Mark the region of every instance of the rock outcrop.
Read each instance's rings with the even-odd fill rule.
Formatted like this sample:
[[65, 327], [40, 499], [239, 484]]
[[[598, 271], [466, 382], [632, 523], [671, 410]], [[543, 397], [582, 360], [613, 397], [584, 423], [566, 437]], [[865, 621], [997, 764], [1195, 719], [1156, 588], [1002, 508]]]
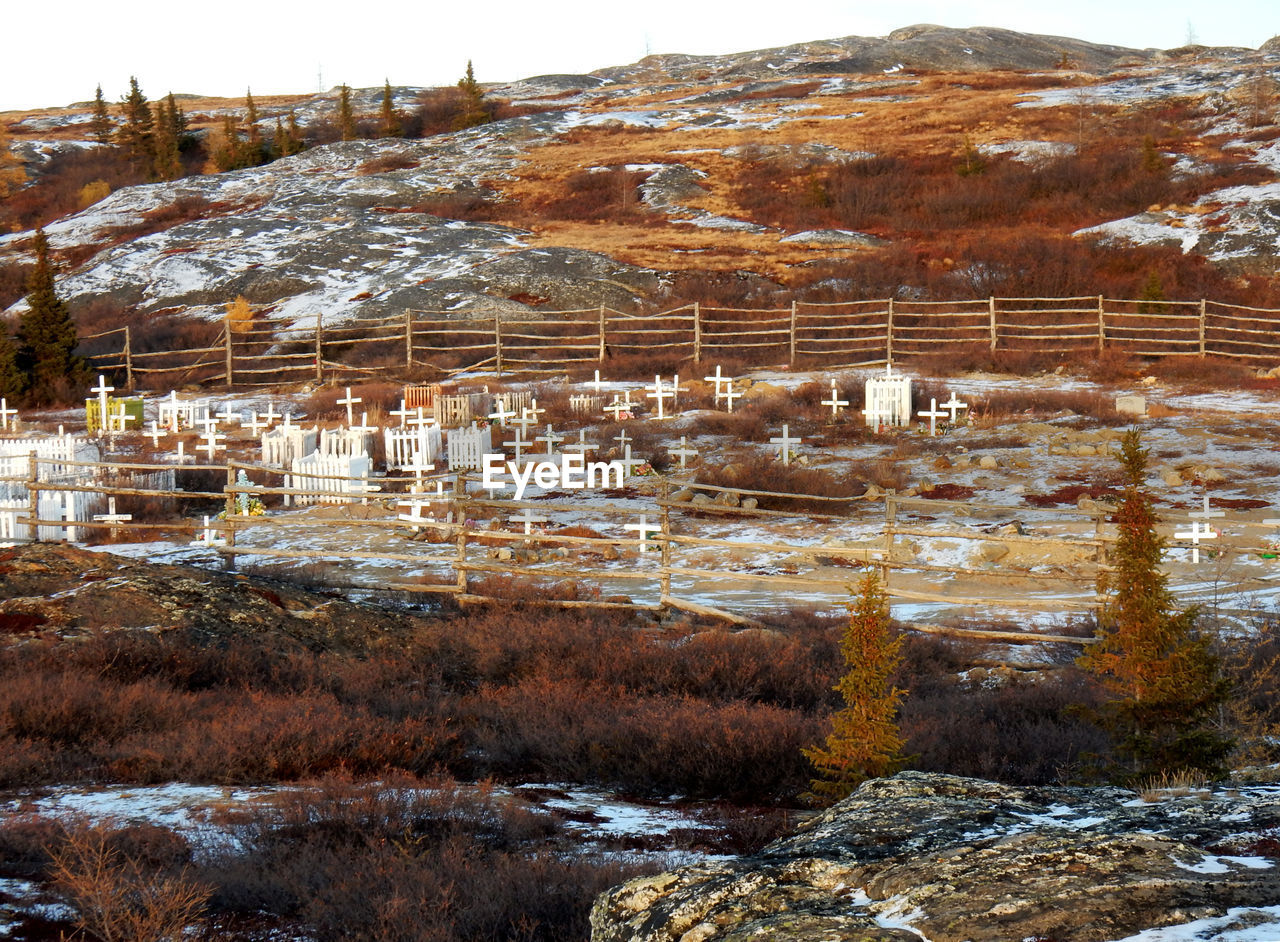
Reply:
[[631, 881], [599, 897], [591, 914], [592, 942], [744, 942], [748, 939], [881, 940], [1117, 940], [1151, 928], [1202, 922], [1212, 933], [1250, 926], [1274, 926], [1273, 938], [1280, 932], [1280, 785], [1162, 792], [1142, 797], [1120, 788], [1015, 787], [945, 775], [909, 772], [864, 783], [853, 795], [752, 857], [697, 865]]

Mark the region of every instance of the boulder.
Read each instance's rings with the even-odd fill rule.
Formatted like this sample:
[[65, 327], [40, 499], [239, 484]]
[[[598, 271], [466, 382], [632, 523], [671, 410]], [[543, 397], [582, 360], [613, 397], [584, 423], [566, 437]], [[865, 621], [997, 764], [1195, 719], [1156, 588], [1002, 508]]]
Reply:
[[1169, 470], [1162, 473], [1161, 477], [1164, 484], [1168, 487], [1179, 487], [1183, 485], [1183, 478], [1177, 471]]
[[863, 783], [852, 795], [751, 857], [705, 862], [630, 881], [599, 896], [591, 912], [591, 942], [744, 942], [759, 939], [929, 940], [937, 942], [1055, 939], [1102, 942], [1199, 920], [1209, 920], [1221, 932], [1255, 927], [1250, 938], [1280, 938], [1280, 862], [1260, 855], [1272, 847], [1257, 836], [1280, 826], [1280, 787], [1152, 796], [1149, 803], [1120, 788], [1020, 787], [933, 773], [906, 772]]
[[685, 503], [691, 502], [695, 494], [693, 490], [689, 488], [682, 488], [674, 493], [671, 497], [672, 502]]
[[1134, 395], [1118, 396], [1115, 401], [1115, 408], [1118, 413], [1138, 417], [1145, 417], [1148, 412], [1145, 397]]
[[983, 561], [988, 562], [996, 562], [1007, 556], [1011, 549], [1004, 543], [987, 541], [980, 544], [979, 549], [979, 554]]
[[741, 508], [748, 510], [753, 510], [758, 508], [758, 499], [754, 497], [749, 497], [741, 500]]
[[996, 457], [991, 455], [983, 455], [979, 460], [979, 467], [983, 469], [990, 470], [995, 469], [999, 467], [999, 463]]

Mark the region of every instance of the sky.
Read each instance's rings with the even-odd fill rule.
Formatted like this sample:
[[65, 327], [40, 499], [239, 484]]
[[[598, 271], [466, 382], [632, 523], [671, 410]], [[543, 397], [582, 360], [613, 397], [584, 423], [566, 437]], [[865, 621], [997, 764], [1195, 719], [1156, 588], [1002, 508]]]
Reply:
[[962, 2], [838, 0], [735, 0], [591, 0], [491, 0], [461, 3], [456, 0], [381, 0], [373, 3], [327, 0], [226, 0], [196, 5], [153, 0], [46, 0], [8, 5], [1, 23], [6, 40], [0, 53], [0, 111], [63, 105], [89, 99], [100, 82], [109, 101], [121, 99], [133, 74], [151, 99], [172, 92], [230, 96], [302, 93], [335, 86], [438, 85], [455, 83], [471, 59], [480, 82], [500, 82], [553, 72], [581, 72], [634, 62], [649, 53], [719, 54], [850, 35], [881, 36], [903, 26], [929, 22], [954, 27], [992, 26], [1141, 48], [1179, 46], [1191, 39], [1207, 45], [1257, 46], [1280, 32], [1280, 5], [1273, 0], [1167, 0], [1118, 3], [1113, 0], [1076, 0], [1063, 4], [1002, 0]]

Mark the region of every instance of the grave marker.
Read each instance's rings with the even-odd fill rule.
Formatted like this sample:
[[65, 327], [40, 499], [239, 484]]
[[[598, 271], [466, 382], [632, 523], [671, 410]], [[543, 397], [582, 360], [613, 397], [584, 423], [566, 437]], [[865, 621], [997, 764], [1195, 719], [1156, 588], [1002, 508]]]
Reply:
[[680, 447], [676, 449], [668, 449], [671, 455], [679, 458], [681, 469], [685, 469], [687, 458], [698, 457], [699, 453], [697, 449], [689, 447], [687, 443], [687, 436], [682, 435], [680, 441]]
[[936, 436], [936, 422], [938, 418], [945, 417], [948, 413], [938, 408], [938, 404], [936, 398], [931, 398], [931, 406], [929, 410], [921, 410], [917, 412], [918, 417], [925, 417], [929, 418], [929, 433], [930, 437]]
[[[660, 375], [655, 375], [654, 384], [646, 394], [646, 398], [656, 399], [657, 413], [656, 417], [659, 421], [664, 419], [664, 400], [669, 397], [673, 399], [673, 405], [676, 392], [672, 389], [667, 389]], [[678, 382], [678, 374], [676, 378]]]
[[639, 553], [645, 554], [649, 538], [649, 534], [656, 534], [661, 532], [661, 526], [656, 524], [648, 524], [646, 515], [640, 514], [639, 523], [625, 524], [624, 529], [637, 532], [639, 545]]
[[345, 405], [347, 414], [347, 421], [348, 427], [352, 425], [354, 420], [353, 405], [364, 401], [359, 397], [353, 397], [351, 391], [351, 387], [345, 387], [345, 397], [337, 400], [337, 405]]
[[779, 455], [784, 465], [789, 465], [791, 452], [791, 445], [797, 445], [801, 443], [800, 437], [791, 437], [789, 434], [789, 425], [784, 423], [782, 435], [778, 437], [774, 437], [770, 439], [770, 443], [779, 446]]
[[1174, 537], [1180, 539], [1191, 539], [1193, 543], [1192, 556], [1193, 564], [1199, 564], [1199, 544], [1202, 539], [1209, 540], [1218, 538], [1218, 534], [1206, 523], [1194, 521], [1190, 532], [1175, 532]]
[[829, 400], [823, 400], [820, 405], [830, 406], [832, 410], [832, 419], [837, 418], [840, 408], [850, 406], [849, 400], [840, 400], [836, 383], [834, 379], [831, 382], [831, 396]]

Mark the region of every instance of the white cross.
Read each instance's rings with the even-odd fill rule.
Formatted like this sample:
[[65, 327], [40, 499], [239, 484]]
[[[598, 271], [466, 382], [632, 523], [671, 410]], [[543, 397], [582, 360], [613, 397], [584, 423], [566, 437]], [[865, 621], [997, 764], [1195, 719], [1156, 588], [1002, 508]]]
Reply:
[[194, 542], [208, 546], [219, 545], [225, 545], [226, 539], [216, 535], [216, 530], [210, 526], [210, 516], [206, 515], [203, 517], [204, 523], [202, 533]]
[[733, 413], [733, 403], [735, 399], [744, 397], [744, 393], [736, 391], [731, 382], [725, 391], [724, 396], [726, 401], [727, 411]]
[[688, 446], [687, 441], [687, 436], [682, 435], [680, 441], [680, 447], [676, 449], [668, 449], [670, 454], [679, 458], [681, 470], [686, 468], [686, 459], [699, 456], [698, 450]]
[[646, 550], [649, 534], [655, 534], [661, 532], [661, 526], [656, 524], [649, 524], [645, 515], [641, 514], [638, 523], [627, 524], [623, 526], [625, 529], [637, 532], [639, 544], [639, 552], [643, 554]]
[[125, 514], [117, 513], [115, 496], [108, 497], [108, 513], [104, 514], [95, 514], [93, 518], [96, 522], [105, 522], [113, 524], [109, 529], [112, 536], [116, 534], [118, 527], [114, 525], [133, 520], [132, 514]]
[[217, 431], [218, 425], [218, 420], [216, 416], [212, 416], [206, 413], [199, 421], [203, 426], [205, 436], [212, 431]]
[[261, 431], [268, 429], [270, 427], [270, 423], [261, 418], [255, 409], [252, 414], [251, 421], [248, 423], [248, 427], [255, 436], [259, 435]]
[[531, 535], [533, 524], [546, 523], [549, 518], [535, 511], [531, 508], [527, 507], [522, 509], [521, 514], [510, 517], [511, 523], [523, 523], [525, 535]]
[[673, 411], [678, 402], [678, 397], [681, 390], [679, 374], [677, 373], [673, 375], [673, 380], [671, 388], [672, 394], [672, 401]]
[[837, 386], [835, 380], [831, 381], [831, 398], [828, 400], [824, 400], [820, 403], [825, 406], [830, 406], [832, 410], [832, 419], [836, 418], [840, 408], [850, 405], [849, 401], [845, 400], [839, 398]]
[[[401, 502], [400, 506], [406, 506], [410, 508], [410, 513], [401, 513], [397, 515], [397, 520], [413, 524], [418, 524], [424, 522], [426, 518], [422, 517], [422, 510], [430, 506], [430, 502], [421, 500], [410, 500], [412, 501]], [[415, 525], [413, 528], [413, 532], [417, 533], [420, 528]]]
[[600, 392], [604, 384], [601, 379], [599, 370], [598, 369], [594, 371], [594, 378], [592, 382], [587, 384], [592, 387], [597, 394]]
[[348, 426], [352, 425], [354, 420], [353, 405], [362, 402], [362, 398], [352, 396], [350, 387], [346, 387], [345, 392], [345, 397], [337, 400], [337, 405], [345, 405], [347, 413], [347, 422]]
[[885, 377], [890, 378], [893, 376], [892, 371], [892, 363], [886, 363]]
[[930, 429], [929, 433], [932, 438], [936, 435], [936, 419], [946, 416], [947, 412], [939, 409], [936, 398], [931, 398], [931, 410], [921, 410], [916, 414], [920, 417], [925, 417], [929, 418]]
[[704, 381], [714, 383], [715, 387], [715, 401], [719, 401], [722, 396], [722, 387], [726, 384], [731, 387], [733, 379], [722, 375], [722, 369], [721, 365], [717, 365], [714, 375], [704, 377]]
[[551, 424], [547, 424], [545, 435], [539, 436], [534, 440], [546, 443], [546, 449], [545, 453], [548, 458], [553, 457], [554, 453], [554, 446], [564, 440], [563, 436], [556, 435], [553, 431]]
[[420, 429], [433, 423], [435, 418], [426, 416], [424, 407], [418, 406], [408, 419], [408, 425]]
[[647, 463], [644, 459], [633, 458], [631, 454], [631, 447], [629, 444], [624, 446], [624, 456], [620, 461], [624, 468], [624, 476], [632, 476], [633, 468]]
[[220, 443], [226, 439], [226, 434], [219, 432], [214, 427], [207, 427], [202, 437], [203, 443], [197, 446], [197, 450], [205, 451], [210, 461], [212, 461], [217, 450], [223, 447]]
[[221, 411], [215, 414], [216, 418], [226, 424], [230, 424], [233, 420], [239, 425], [242, 421], [242, 414], [238, 411], [232, 411], [230, 403], [225, 403]]
[[514, 440], [510, 441], [503, 441], [503, 445], [514, 449], [516, 463], [520, 461], [523, 449], [530, 444], [528, 441], [524, 440], [521, 426], [517, 424], [513, 425], [514, 431]]
[[423, 474], [432, 471], [435, 467], [433, 463], [426, 461], [423, 455], [420, 451], [414, 451], [410, 462], [403, 466], [403, 470], [413, 473], [416, 479], [415, 483], [412, 487], [413, 492], [417, 492], [421, 491], [422, 478]]
[[160, 437], [168, 434], [168, 430], [160, 428], [156, 420], [152, 420], [151, 425], [151, 430], [149, 434], [152, 440], [153, 448], [158, 448]]
[[350, 430], [354, 432], [377, 432], [378, 426], [369, 425], [367, 418], [367, 412], [362, 412], [361, 421], [360, 425], [351, 425]]
[[869, 425], [873, 428], [878, 428], [882, 425], [884, 421], [892, 415], [892, 411], [887, 403], [882, 403], [876, 407], [869, 405], [862, 410], [862, 414], [869, 420]]
[[408, 408], [404, 399], [402, 399], [400, 409], [392, 410], [388, 414], [400, 418], [400, 428], [406, 427], [407, 419], [415, 413]]
[[579, 440], [563, 446], [562, 451], [566, 452], [575, 451], [585, 456], [586, 452], [596, 450], [597, 446], [593, 443], [587, 441], [585, 437], [586, 433], [586, 429], [581, 429], [579, 433]]
[[526, 433], [536, 424], [536, 420], [529, 407], [522, 407], [521, 413], [520, 417], [512, 422], [512, 425], [518, 429], [521, 436]]
[[488, 418], [504, 426], [507, 420], [517, 414], [512, 410], [508, 410], [505, 400], [499, 399], [493, 413], [489, 414]]
[[660, 375], [655, 375], [654, 384], [646, 394], [646, 398], [655, 399], [657, 404], [657, 419], [661, 421], [664, 417], [664, 400], [669, 397], [673, 399], [676, 394], [674, 390], [667, 389]]
[[620, 434], [611, 440], [618, 442], [619, 446], [623, 447], [627, 446], [628, 442], [632, 440], [625, 428], [620, 429]]
[[622, 413], [630, 411], [630, 405], [620, 401], [617, 395], [615, 394], [611, 403], [604, 407], [603, 411], [607, 413], [612, 413], [613, 421], [617, 422], [621, 420]]
[[525, 410], [535, 426], [538, 422], [539, 418], [546, 410], [545, 408], [540, 408], [537, 403], [537, 399], [533, 398], [529, 407]]
[[285, 431], [289, 431], [293, 428], [292, 421], [292, 413], [290, 409], [284, 413], [282, 426]]
[[797, 445], [801, 443], [801, 439], [797, 437], [791, 437], [789, 434], [789, 425], [784, 423], [782, 435], [778, 437], [774, 437], [770, 439], [770, 443], [779, 446], [779, 453], [784, 465], [789, 465], [791, 450], [791, 445]]
[[192, 458], [185, 454], [185, 442], [180, 439], [177, 442], [176, 463], [181, 464]]
[[1203, 495], [1203, 509], [1199, 511], [1188, 512], [1188, 516], [1192, 518], [1197, 518], [1206, 520], [1225, 517], [1225, 510], [1210, 510], [1210, 499], [1207, 493]]
[[19, 414], [17, 409], [10, 409], [7, 405], [7, 399], [0, 397], [0, 429], [9, 430], [9, 419], [11, 416], [15, 417]]
[[159, 407], [159, 411], [162, 416], [167, 410], [168, 413], [168, 423], [170, 431], [177, 432], [179, 429], [179, 401], [177, 397], [176, 391], [171, 390], [168, 398], [166, 410], [166, 403], [162, 402]]
[[267, 409], [262, 415], [262, 417], [266, 422], [269, 428], [277, 419], [282, 417], [280, 413], [275, 412], [274, 407], [274, 403], [269, 401]]
[[125, 403], [119, 401], [117, 411], [108, 416], [108, 431], [116, 431], [118, 426], [118, 431], [127, 431], [127, 427], [129, 422], [134, 420], [134, 416], [128, 414]]
[[1193, 543], [1192, 558], [1193, 563], [1199, 564], [1199, 543], [1201, 539], [1209, 540], [1218, 538], [1218, 534], [1206, 523], [1194, 521], [1190, 532], [1175, 532], [1174, 537], [1180, 539], [1191, 539]]
[[106, 385], [104, 375], [98, 374], [98, 385], [89, 390], [97, 394], [99, 405], [98, 415], [100, 432], [106, 431], [109, 425], [108, 406], [108, 393], [113, 392], [115, 388]]
[[941, 406], [950, 410], [950, 415], [949, 422], [955, 425], [958, 410], [963, 409], [967, 409], [967, 404], [962, 402], [957, 399], [955, 393], [951, 391], [949, 400]]

